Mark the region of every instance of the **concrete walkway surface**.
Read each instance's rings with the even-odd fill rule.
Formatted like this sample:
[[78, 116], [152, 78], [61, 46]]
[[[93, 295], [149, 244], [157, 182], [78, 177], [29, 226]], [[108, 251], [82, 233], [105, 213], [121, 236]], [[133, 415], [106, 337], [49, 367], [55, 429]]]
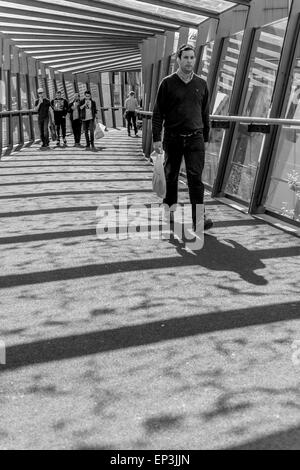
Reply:
[[[300, 239], [206, 197], [206, 210], [216, 223], [206, 236], [204, 248], [197, 252], [187, 252], [180, 241], [132, 238], [101, 240], [96, 237], [97, 208], [117, 203], [120, 197], [127, 197], [130, 203], [159, 203], [151, 188], [152, 168], [142, 155], [140, 139], [127, 137], [125, 130], [110, 130], [102, 140], [97, 142], [97, 153], [74, 147], [70, 138], [68, 148], [54, 148], [42, 153], [36, 145], [2, 158], [0, 165], [0, 307], [1, 311], [0, 344], [6, 347], [6, 365], [0, 365], [0, 449], [175, 449], [300, 448]], [[188, 201], [187, 189], [181, 185], [180, 199]]]

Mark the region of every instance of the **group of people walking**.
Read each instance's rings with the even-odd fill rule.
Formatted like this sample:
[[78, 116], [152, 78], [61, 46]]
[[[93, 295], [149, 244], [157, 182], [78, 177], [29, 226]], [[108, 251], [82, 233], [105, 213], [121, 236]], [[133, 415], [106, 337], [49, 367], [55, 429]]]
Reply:
[[[194, 73], [196, 59], [195, 48], [188, 44], [182, 44], [177, 51], [177, 71], [164, 78], [160, 84], [154, 106], [152, 119], [153, 149], [159, 155], [164, 149], [164, 169], [166, 184], [166, 194], [163, 201], [169, 212], [168, 217], [172, 219], [176, 210], [178, 195], [178, 180], [182, 160], [184, 156], [192, 212], [193, 228], [195, 232], [202, 229], [201, 219], [204, 220], [204, 231], [214, 226], [212, 220], [204, 213], [203, 219], [201, 210], [204, 209], [204, 185], [202, 179], [202, 174], [205, 162], [205, 151], [208, 146], [210, 129], [209, 112], [209, 95], [206, 81]], [[61, 97], [61, 93], [57, 91], [55, 99], [50, 102], [44, 95], [43, 89], [38, 89], [39, 99], [36, 103], [36, 109], [39, 114], [39, 122], [43, 147], [49, 147], [49, 110], [53, 109], [58, 141], [60, 145], [60, 130], [65, 145], [66, 143], [66, 114], [70, 114], [76, 146], [80, 145], [81, 128], [82, 124], [86, 137], [86, 148], [94, 148], [94, 126], [97, 113], [96, 104], [93, 100], [89, 91], [85, 91], [85, 97], [82, 101], [77, 93], [73, 102], [69, 104]], [[136, 117], [138, 105], [134, 92], [130, 92], [128, 98], [125, 102], [125, 116], [127, 120], [127, 128], [129, 137], [132, 126], [137, 137]]]
[[76, 93], [73, 101], [69, 103], [62, 96], [61, 92], [57, 91], [53, 100], [46, 98], [44, 90], [39, 87], [38, 92], [39, 97], [35, 103], [35, 109], [38, 113], [38, 120], [42, 144], [41, 149], [45, 149], [49, 148], [50, 137], [49, 130], [49, 123], [54, 122], [57, 144], [59, 147], [62, 139], [64, 146], [67, 146], [66, 133], [66, 120], [67, 114], [69, 114], [75, 142], [74, 147], [80, 147], [82, 127], [85, 134], [86, 144], [86, 149], [96, 150], [94, 143], [95, 139], [94, 135], [97, 113], [97, 109], [96, 102], [92, 99], [91, 92], [87, 90], [84, 95], [84, 99], [80, 99], [80, 94]]

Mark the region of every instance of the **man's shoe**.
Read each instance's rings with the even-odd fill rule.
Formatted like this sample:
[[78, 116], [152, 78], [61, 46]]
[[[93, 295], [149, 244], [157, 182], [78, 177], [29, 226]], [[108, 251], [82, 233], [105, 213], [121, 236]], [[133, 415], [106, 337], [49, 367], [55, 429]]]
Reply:
[[57, 146], [60, 146], [60, 140], [57, 141]]
[[63, 142], [66, 147], [67, 145], [67, 140], [65, 139], [63, 139]]
[[213, 226], [213, 222], [209, 217], [208, 219], [205, 215], [204, 218], [204, 230], [208, 230], [212, 228]]

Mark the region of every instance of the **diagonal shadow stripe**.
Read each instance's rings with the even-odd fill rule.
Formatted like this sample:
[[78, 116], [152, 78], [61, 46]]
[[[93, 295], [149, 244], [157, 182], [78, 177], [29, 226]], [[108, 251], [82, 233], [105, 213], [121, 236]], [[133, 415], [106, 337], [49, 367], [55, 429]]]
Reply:
[[[67, 231], [39, 233], [4, 237], [0, 237], [0, 245], [5, 245], [19, 243], [24, 243], [50, 240], [68, 238], [72, 238], [90, 236], [96, 236], [96, 231], [95, 227], [90, 229], [72, 230]], [[239, 221], [232, 221], [216, 222], [213, 227], [245, 226], [264, 225], [264, 222], [249, 221], [245, 220]], [[163, 229], [162, 225], [152, 224], [152, 226], [149, 222], [149, 225], [140, 225], [140, 232], [146, 233], [150, 233], [151, 229], [153, 231], [155, 226], [157, 230], [161, 233]], [[119, 226], [115, 228], [117, 234], [128, 234], [128, 226]], [[58, 213], [59, 209], [55, 212]]]
[[[295, 247], [291, 247], [269, 250], [268, 249], [251, 251], [246, 249], [242, 246], [230, 247], [216, 241], [211, 237], [206, 237], [205, 248], [196, 256], [188, 254], [167, 258], [140, 259], [128, 261], [119, 261], [105, 264], [82, 265], [74, 267], [64, 268], [48, 271], [41, 271], [29, 273], [6, 275], [0, 277], [0, 289], [11, 288], [21, 286], [47, 283], [86, 278], [105, 276], [109, 275], [139, 271], [179, 268], [190, 266], [194, 266], [203, 267], [209, 270], [222, 271], [231, 271], [236, 272], [250, 282], [255, 281], [252, 271], [265, 267], [260, 260], [263, 259], [296, 256]], [[297, 248], [299, 256], [299, 249]]]
[[23, 217], [39, 215], [54, 214], [66, 213], [73, 212], [83, 212], [96, 211], [98, 207], [96, 206], [82, 206], [78, 207], [58, 208], [43, 209], [24, 211], [8, 212], [4, 213], [0, 213], [0, 218], [6, 218]]
[[53, 196], [64, 196], [73, 195], [96, 194], [124, 194], [147, 193], [153, 193], [153, 189], [138, 189], [129, 189], [125, 190], [121, 189], [109, 190], [100, 190], [78, 191], [72, 191], [52, 192], [36, 193], [14, 194], [10, 195], [0, 196], [0, 199], [14, 199], [35, 198]]
[[121, 182], [125, 183], [130, 182], [138, 182], [147, 181], [145, 177], [139, 178], [127, 178], [119, 179], [121, 178], [108, 179], [84, 179], [80, 180], [72, 179], [63, 180], [55, 179], [57, 180], [36, 181], [12, 182], [4, 183], [0, 183], [0, 187], [5, 186], [10, 186], [31, 185], [39, 185], [60, 184], [64, 184], [69, 183], [73, 184], [84, 183], [92, 183]]
[[27, 367], [32, 365], [83, 357], [117, 350], [144, 346], [181, 338], [186, 338], [219, 331], [223, 331], [300, 319], [300, 302], [285, 303], [252, 307], [242, 309], [175, 318], [148, 323], [123, 327], [109, 330], [92, 332], [78, 335], [47, 339], [27, 344], [14, 345], [7, 348], [7, 364], [0, 367], [0, 371], [4, 372], [23, 367]]
[[259, 439], [244, 443], [234, 447], [228, 448], [225, 450], [300, 450], [300, 427], [294, 427], [280, 432], [265, 436]]
[[[39, 215], [53, 214], [79, 212], [85, 212], [96, 211], [98, 208], [98, 206], [80, 206], [78, 207], [56, 208], [42, 209], [23, 211], [10, 212], [6, 212], [0, 213], [0, 218], [6, 218], [23, 217]], [[204, 205], [219, 205], [218, 201], [207, 201]], [[142, 204], [149, 209], [150, 204]], [[101, 208], [104, 209], [107, 207], [101, 203]], [[112, 206], [106, 206], [109, 208]], [[217, 222], [214, 223], [217, 224]], [[239, 221], [234, 221], [237, 222]]]
[[45, 165], [13, 165], [15, 166], [2, 165], [0, 166], [4, 169], [9, 168], [19, 169], [17, 168], [27, 168], [25, 169], [34, 168], [47, 168], [51, 167], [55, 168], [60, 167], [72, 167], [70, 168], [77, 167], [108, 167], [113, 166], [111, 167], [116, 167], [117, 172], [119, 167], [144, 167], [148, 166], [147, 163], [142, 163], [144, 162], [139, 163], [137, 162], [133, 164], [122, 164], [115, 162], [117, 163], [111, 164], [103, 164], [103, 165], [98, 163], [92, 164], [82, 164], [84, 163], [77, 164], [75, 163], [63, 165], [64, 164], [58, 165], [59, 164], [52, 165], [45, 162]]
[[24, 243], [40, 241], [53, 240], [58, 239], [71, 238], [91, 236], [96, 236], [96, 228], [91, 228], [89, 229], [75, 230], [56, 232], [52, 232], [31, 234], [25, 235], [5, 237], [0, 238], [0, 245], [5, 245], [17, 243]]
[[127, 170], [124, 172], [119, 172], [115, 170], [103, 170], [94, 171], [90, 170], [86, 171], [87, 170], [79, 171], [53, 171], [37, 172], [23, 173], [23, 172], [11, 174], [6, 173], [8, 174], [3, 173], [1, 174], [1, 178], [5, 177], [26, 176], [44, 175], [63, 174], [93, 174], [120, 173], [124, 174], [137, 173], [153, 173], [153, 169], [150, 169], [146, 170]]

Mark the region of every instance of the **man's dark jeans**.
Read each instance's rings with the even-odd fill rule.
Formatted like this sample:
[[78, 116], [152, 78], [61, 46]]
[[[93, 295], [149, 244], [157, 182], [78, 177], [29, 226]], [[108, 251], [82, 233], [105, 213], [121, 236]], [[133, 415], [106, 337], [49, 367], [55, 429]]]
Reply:
[[60, 131], [61, 129], [63, 139], [67, 138], [66, 137], [66, 117], [64, 116], [55, 115], [55, 122], [57, 134], [57, 138], [59, 141], [60, 137]]
[[80, 144], [81, 136], [81, 120], [79, 119], [77, 119], [72, 121], [72, 126], [75, 142], [75, 144]]
[[130, 134], [131, 126], [132, 125], [134, 129], [135, 134], [137, 134], [138, 130], [137, 132], [136, 117], [136, 113], [131, 111], [127, 111], [127, 117], [126, 115], [127, 122], [127, 126], [128, 134]]
[[40, 136], [43, 146], [45, 147], [49, 146], [49, 118], [47, 117], [48, 118], [40, 119], [38, 120], [39, 126]]
[[183, 156], [184, 157], [189, 191], [190, 201], [192, 205], [192, 210], [193, 222], [196, 223], [196, 208], [197, 204], [203, 204], [204, 198], [204, 185], [202, 181], [202, 175], [205, 159], [205, 146], [202, 131], [189, 137], [182, 137], [176, 134], [166, 133], [164, 137], [163, 147], [165, 152], [165, 172], [167, 189], [166, 196], [163, 202], [170, 207], [178, 202], [178, 179]]
[[90, 120], [86, 121], [83, 121], [83, 127], [85, 134], [86, 141], [86, 145], [89, 146], [91, 145], [94, 146], [94, 132], [95, 124], [94, 120]]

